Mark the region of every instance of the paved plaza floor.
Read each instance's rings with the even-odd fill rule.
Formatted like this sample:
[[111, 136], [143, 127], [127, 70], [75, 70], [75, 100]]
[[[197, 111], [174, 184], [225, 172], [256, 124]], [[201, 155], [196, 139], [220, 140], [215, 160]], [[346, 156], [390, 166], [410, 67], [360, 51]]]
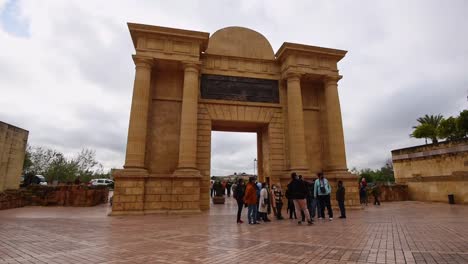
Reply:
[[212, 205], [211, 211], [196, 215], [159, 215], [116, 217], [107, 217], [109, 208], [105, 205], [89, 208], [53, 207], [29, 207], [0, 211], [0, 263], [253, 263], [440, 263], [468, 263], [468, 206], [413, 202], [402, 202], [384, 203], [379, 207], [369, 206], [363, 210], [349, 211], [347, 220], [321, 221], [312, 226], [298, 226], [297, 222], [289, 220], [275, 221], [259, 225], [235, 224], [236, 207], [231, 197], [227, 205]]

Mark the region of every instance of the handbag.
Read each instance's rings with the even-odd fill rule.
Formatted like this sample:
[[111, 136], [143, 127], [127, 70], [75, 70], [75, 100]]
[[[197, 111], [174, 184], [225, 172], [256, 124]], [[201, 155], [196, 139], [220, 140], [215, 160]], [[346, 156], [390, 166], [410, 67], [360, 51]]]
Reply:
[[324, 183], [322, 180], [320, 183], [320, 192], [322, 193], [326, 193], [326, 189], [324, 185]]
[[326, 188], [324, 186], [320, 186], [320, 192], [322, 193], [326, 193]]

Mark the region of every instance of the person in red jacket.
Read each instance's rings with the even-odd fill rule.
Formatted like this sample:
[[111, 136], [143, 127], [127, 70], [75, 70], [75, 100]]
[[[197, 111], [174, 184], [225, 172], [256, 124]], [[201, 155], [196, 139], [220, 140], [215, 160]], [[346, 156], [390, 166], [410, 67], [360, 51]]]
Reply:
[[257, 221], [257, 213], [258, 215], [257, 208], [257, 196], [255, 184], [255, 179], [254, 177], [250, 177], [245, 190], [244, 199], [244, 203], [247, 205], [248, 209], [248, 218], [249, 224], [259, 224]]

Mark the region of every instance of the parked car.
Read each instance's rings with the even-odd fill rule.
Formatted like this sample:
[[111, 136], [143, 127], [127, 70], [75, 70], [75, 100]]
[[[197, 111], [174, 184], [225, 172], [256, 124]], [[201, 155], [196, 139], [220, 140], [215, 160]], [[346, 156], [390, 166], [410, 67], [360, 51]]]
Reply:
[[44, 176], [40, 175], [35, 175], [33, 178], [32, 183], [42, 185], [48, 185], [48, 184]]
[[107, 186], [111, 188], [114, 186], [114, 181], [109, 179], [92, 179], [89, 183], [88, 185], [91, 186]]
[[20, 181], [20, 187], [26, 187], [33, 184], [40, 185], [48, 185], [48, 184], [45, 177], [41, 175], [36, 175], [32, 173], [27, 173], [29, 174], [23, 175], [21, 176]]

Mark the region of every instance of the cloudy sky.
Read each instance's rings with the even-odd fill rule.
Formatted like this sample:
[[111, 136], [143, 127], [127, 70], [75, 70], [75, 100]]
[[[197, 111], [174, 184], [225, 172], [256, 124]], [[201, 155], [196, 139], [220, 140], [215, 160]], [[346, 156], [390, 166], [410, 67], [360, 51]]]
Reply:
[[[349, 168], [377, 168], [383, 165], [393, 149], [424, 143], [423, 140], [410, 139], [409, 135], [417, 117], [427, 114], [455, 115], [467, 107], [468, 83], [468, 1], [350, 1], [219, 1], [85, 1], [81, 0], [53, 1], [42, 0], [18, 1], [0, 0], [0, 120], [30, 130], [29, 145], [55, 148], [70, 156], [85, 147], [95, 149], [98, 158], [106, 168], [123, 166], [134, 73], [134, 65], [130, 57], [134, 52], [126, 23], [133, 22], [209, 32], [228, 26], [244, 26], [264, 34], [270, 41], [275, 52], [284, 41], [349, 50], [348, 55], [338, 64], [343, 77], [339, 84]], [[235, 171], [252, 172], [256, 148], [255, 134], [214, 134], [212, 141], [213, 155], [212, 160], [213, 174], [226, 174]]]

